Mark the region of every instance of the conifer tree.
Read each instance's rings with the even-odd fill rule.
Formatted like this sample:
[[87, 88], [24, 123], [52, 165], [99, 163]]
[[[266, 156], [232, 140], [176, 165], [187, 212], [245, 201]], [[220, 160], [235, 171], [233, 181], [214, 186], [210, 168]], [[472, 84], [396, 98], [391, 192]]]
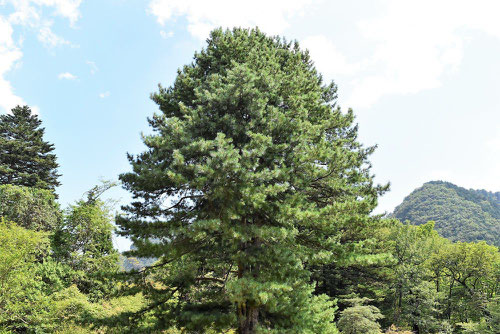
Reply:
[[142, 314], [156, 316], [158, 328], [176, 327], [191, 333], [236, 329], [238, 333], [335, 333], [333, 303], [324, 295], [314, 296], [308, 268], [313, 265], [347, 260], [358, 247], [345, 238], [349, 231], [365, 224], [371, 219], [369, 215], [384, 187], [374, 186], [368, 159], [374, 148], [364, 148], [357, 140], [357, 131], [352, 111], [343, 113], [336, 104], [336, 85], [323, 83], [307, 52], [278, 37], [269, 37], [258, 30], [237, 29], [225, 31], [219, 29], [212, 32], [205, 49], [195, 54], [194, 61], [180, 70], [173, 85], [151, 95], [161, 111], [148, 120], [155, 133], [143, 137], [147, 150], [137, 156], [128, 156], [134, 171], [120, 175], [125, 187], [132, 193], [135, 201], [123, 208], [126, 214], [117, 218], [121, 234], [130, 237], [136, 247], [129, 255], [160, 258], [156, 264], [144, 270], [133, 286], [142, 290], [151, 303]]
[[59, 185], [58, 178], [60, 176], [57, 172], [58, 165], [56, 161], [56, 155], [52, 153], [54, 149], [54, 145], [43, 140], [44, 130], [41, 126], [41, 121], [37, 115], [33, 114], [28, 106], [17, 106], [11, 110], [12, 114], [0, 115], [0, 184], [11, 184], [52, 190]]

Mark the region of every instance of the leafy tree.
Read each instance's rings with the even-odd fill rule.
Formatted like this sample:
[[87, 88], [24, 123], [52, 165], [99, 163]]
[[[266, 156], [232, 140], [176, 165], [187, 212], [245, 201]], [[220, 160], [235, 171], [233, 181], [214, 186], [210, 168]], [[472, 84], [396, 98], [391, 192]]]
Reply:
[[489, 305], [498, 293], [498, 282], [500, 282], [500, 266], [498, 249], [483, 242], [475, 243], [452, 242], [439, 236], [433, 228], [434, 222], [429, 223], [417, 226], [399, 223], [394, 225], [388, 239], [389, 250], [395, 260], [395, 264], [389, 267], [388, 279], [385, 283], [386, 293], [381, 289], [386, 302], [382, 303], [381, 311], [390, 322], [382, 323], [386, 326], [392, 323], [399, 328], [410, 329], [418, 333], [451, 333], [459, 322], [470, 332], [474, 330], [493, 315]]
[[180, 70], [172, 87], [159, 89], [152, 97], [162, 110], [149, 120], [154, 132], [143, 139], [148, 150], [135, 157], [129, 156], [134, 171], [119, 176], [136, 201], [122, 209], [128, 214], [117, 218], [121, 235], [130, 236], [137, 248], [127, 255], [160, 258], [156, 265], [144, 269], [135, 286], [141, 288], [151, 303], [148, 309], [156, 313], [158, 328], [178, 327], [190, 332], [204, 332], [211, 328], [220, 332], [235, 327], [239, 333], [265, 332], [270, 333], [335, 333], [332, 303], [324, 296], [314, 296], [308, 266], [346, 260], [359, 243], [342, 237], [353, 227], [367, 224], [378, 195], [386, 188], [374, 186], [367, 158], [375, 148], [364, 148], [359, 144], [352, 110], [344, 114], [336, 105], [336, 85], [324, 85], [307, 52], [300, 50], [298, 44], [267, 36], [258, 30], [237, 29], [226, 31], [212, 31], [206, 48], [195, 55], [194, 62]]
[[347, 308], [340, 313], [340, 317], [338, 322], [338, 326], [342, 334], [377, 334], [381, 333], [381, 328], [378, 322], [383, 316], [378, 308], [372, 305], [363, 305], [371, 301], [366, 298], [353, 298], [346, 301], [353, 305]]
[[393, 313], [392, 318], [393, 323], [397, 325], [407, 325], [417, 331], [425, 333], [438, 322], [436, 321], [437, 311], [437, 294], [431, 289], [433, 288], [429, 281], [430, 274], [427, 269], [426, 264], [432, 253], [435, 240], [439, 237], [434, 229], [434, 222], [430, 222], [426, 224], [418, 226], [414, 226], [406, 224], [400, 224], [395, 226], [391, 239], [394, 248], [392, 254], [396, 260], [396, 264], [393, 268], [393, 282], [390, 287], [392, 292], [389, 296], [393, 302], [391, 309]]
[[112, 223], [113, 216], [107, 204], [98, 197], [115, 184], [105, 183], [101, 186], [97, 186], [88, 192], [86, 200], [80, 200], [66, 210], [63, 222], [56, 230], [53, 240], [54, 257], [60, 262], [68, 265], [75, 271], [74, 282], [83, 293], [89, 294], [91, 299], [98, 299], [107, 296], [115, 288], [115, 283], [112, 279], [112, 275], [120, 270], [118, 251], [113, 248], [112, 237], [114, 227]]
[[413, 332], [405, 330], [400, 329], [396, 326], [393, 323], [387, 330], [385, 333], [388, 334], [414, 334]]
[[40, 255], [47, 252], [49, 244], [47, 237], [44, 233], [27, 230], [14, 224], [0, 219], [0, 253], [1, 257], [0, 266], [0, 330], [17, 331], [23, 332], [27, 330], [33, 330], [41, 326], [45, 323], [50, 310], [50, 301], [47, 296], [42, 293], [39, 287], [39, 279], [36, 275], [34, 269], [35, 262]]
[[451, 243], [446, 247], [441, 248], [440, 252], [434, 255], [431, 260], [430, 266], [439, 270], [441, 290], [446, 293], [445, 303], [446, 307], [445, 313], [447, 318], [457, 322], [476, 321], [487, 312], [486, 307], [488, 300], [496, 296], [499, 291], [498, 284], [500, 280], [500, 272], [498, 271], [500, 263], [500, 255], [496, 247], [488, 245], [484, 242], [474, 243], [459, 243]]
[[487, 313], [486, 320], [480, 328], [484, 331], [482, 333], [488, 334], [499, 333], [500, 331], [500, 298], [496, 297], [490, 301], [487, 306]]
[[500, 300], [497, 296], [488, 303], [487, 308], [487, 315], [476, 322], [470, 321], [466, 323], [462, 323], [458, 324], [462, 327], [464, 334], [495, 334], [500, 332]]
[[60, 184], [57, 179], [60, 175], [57, 172], [58, 165], [56, 161], [56, 155], [52, 153], [54, 146], [43, 139], [44, 132], [44, 128], [41, 128], [41, 121], [37, 115], [33, 114], [28, 106], [18, 106], [12, 109], [12, 114], [0, 115], [0, 184], [11, 184], [52, 190]]
[[33, 188], [22, 186], [8, 185], [0, 185], [0, 216], [10, 221], [15, 221], [18, 225], [27, 229], [38, 231], [51, 231], [60, 223], [62, 216], [59, 206], [55, 199], [53, 192], [49, 190]]

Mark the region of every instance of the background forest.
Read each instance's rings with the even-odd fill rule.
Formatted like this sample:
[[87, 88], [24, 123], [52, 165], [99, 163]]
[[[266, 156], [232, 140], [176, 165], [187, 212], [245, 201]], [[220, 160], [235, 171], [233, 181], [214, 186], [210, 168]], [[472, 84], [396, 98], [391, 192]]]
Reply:
[[[295, 42], [268, 36], [257, 29], [213, 30], [205, 48], [194, 55], [193, 62], [180, 69], [172, 86], [160, 87], [151, 97], [160, 110], [148, 119], [153, 133], [143, 136], [144, 152], [128, 156], [132, 170], [120, 175], [119, 182], [103, 181], [83, 194], [81, 199], [62, 209], [55, 191], [60, 184], [54, 145], [45, 141], [41, 119], [27, 106], [18, 106], [0, 119], [0, 333], [410, 333], [500, 333], [500, 263], [499, 244], [500, 194], [477, 190], [467, 190], [446, 182], [430, 182], [413, 192], [390, 216], [373, 214], [379, 198], [388, 190], [388, 185], [375, 185], [369, 159], [375, 148], [361, 145], [353, 111], [343, 112], [337, 105], [337, 86], [333, 83], [325, 83], [313, 64], [310, 55]], [[133, 200], [117, 212], [113, 202], [103, 200], [105, 191], [119, 184], [132, 194]], [[131, 239], [134, 248], [122, 255], [112, 245], [113, 232]]]

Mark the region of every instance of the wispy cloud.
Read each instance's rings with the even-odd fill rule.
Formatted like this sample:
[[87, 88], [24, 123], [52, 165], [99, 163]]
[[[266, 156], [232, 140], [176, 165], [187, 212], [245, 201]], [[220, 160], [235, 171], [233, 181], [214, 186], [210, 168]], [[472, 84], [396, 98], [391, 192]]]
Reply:
[[9, 81], [5, 79], [5, 75], [18, 63], [22, 56], [22, 52], [15, 44], [12, 38], [13, 29], [11, 24], [0, 15], [0, 107], [4, 112], [8, 112], [16, 105], [20, 105], [25, 104], [24, 100], [14, 92], [14, 90]]
[[86, 64], [90, 66], [90, 72], [93, 76], [98, 70], [98, 68], [95, 62], [87, 60], [86, 63]]
[[479, 31], [500, 39], [500, 22], [496, 14], [500, 11], [500, 2], [493, 0], [479, 0], [472, 5], [466, 1], [442, 0], [438, 1], [430, 0], [415, 1], [405, 0], [383, 0], [378, 2], [380, 10], [371, 17], [355, 23], [360, 34], [355, 41], [364, 58], [355, 63], [348, 63], [343, 55], [345, 50], [335, 48], [334, 42], [325, 37], [312, 36], [304, 40], [304, 44], [309, 48], [319, 70], [329, 77], [335, 79], [344, 75], [343, 82], [350, 86], [351, 94], [345, 101], [348, 106], [368, 108], [385, 96], [415, 94], [421, 91], [440, 87], [445, 77], [456, 72], [461, 64], [468, 38], [468, 32]]
[[160, 33], [161, 37], [165, 39], [172, 37], [174, 35], [173, 31], [166, 32], [163, 30], [161, 30]]
[[[0, 112], [9, 112], [15, 105], [27, 104], [15, 91], [11, 84], [5, 77], [7, 73], [19, 65], [23, 54], [22, 50], [24, 37], [20, 36], [17, 42], [14, 42], [13, 37], [14, 27], [19, 26], [26, 27], [35, 32], [39, 41], [49, 48], [62, 45], [73, 45], [61, 37], [55, 34], [52, 30], [53, 21], [46, 18], [58, 16], [68, 19], [71, 25], [77, 21], [80, 15], [78, 10], [81, 0], [0, 0], [0, 4], [5, 11], [0, 15]], [[42, 9], [53, 9], [52, 15], [45, 15]], [[38, 109], [32, 105], [32, 110]], [[6, 11], [10, 8], [10, 12]]]
[[61, 37], [54, 33], [51, 29], [51, 23], [39, 28], [38, 35], [38, 40], [46, 46], [49, 47], [54, 47], [64, 45], [72, 45], [70, 42]]
[[[53, 21], [47, 17], [59, 16], [69, 19], [71, 26], [76, 22], [80, 15], [78, 8], [82, 0], [27, 0], [23, 1], [13, 0], [4, 0], [11, 4], [14, 10], [9, 16], [9, 22], [16, 25], [20, 25], [31, 28], [37, 32], [38, 40], [48, 47], [53, 47], [63, 45], [67, 45], [76, 46], [53, 32], [52, 29]], [[49, 8], [55, 10], [51, 15], [44, 14], [44, 8]]]
[[74, 75], [68, 72], [63, 72], [65, 73], [60, 73], [58, 76], [58, 77], [61, 81], [61, 79], [69, 80], [73, 80], [77, 79], [77, 76]]
[[187, 30], [194, 36], [202, 40], [206, 38], [211, 30], [218, 26], [227, 27], [231, 28], [235, 26], [250, 27], [258, 26], [268, 33], [273, 34], [281, 33], [289, 26], [290, 18], [302, 15], [311, 4], [319, 2], [318, 0], [277, 0], [271, 1], [265, 0], [243, 1], [213, 0], [214, 1], [196, 0], [189, 1], [183, 0], [152, 0], [149, 4], [149, 12], [155, 16], [160, 24], [163, 25], [170, 20], [174, 20], [179, 17], [185, 17], [188, 22]]
[[316, 36], [311, 36], [302, 41], [301, 46], [310, 50], [312, 59], [314, 60], [316, 66], [324, 72], [333, 76], [342, 75], [352, 75], [361, 70], [365, 65], [358, 63], [350, 63], [346, 58], [326, 36], [322, 35], [314, 35]]
[[103, 99], [104, 98], [105, 98], [109, 97], [111, 93], [108, 91], [102, 93], [101, 94], [100, 92], [99, 97]]

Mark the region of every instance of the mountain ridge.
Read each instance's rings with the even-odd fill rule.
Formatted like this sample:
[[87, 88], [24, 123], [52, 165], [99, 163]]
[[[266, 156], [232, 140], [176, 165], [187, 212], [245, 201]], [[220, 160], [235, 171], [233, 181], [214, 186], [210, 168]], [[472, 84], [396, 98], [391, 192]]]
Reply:
[[446, 181], [431, 181], [425, 183], [420, 187], [411, 192], [394, 210], [391, 216], [404, 222], [408, 220], [411, 224], [420, 225], [430, 221], [436, 221], [436, 229], [442, 236], [454, 241], [479, 241], [483, 240], [493, 245], [500, 246], [500, 192], [493, 192], [482, 189], [467, 189]]

